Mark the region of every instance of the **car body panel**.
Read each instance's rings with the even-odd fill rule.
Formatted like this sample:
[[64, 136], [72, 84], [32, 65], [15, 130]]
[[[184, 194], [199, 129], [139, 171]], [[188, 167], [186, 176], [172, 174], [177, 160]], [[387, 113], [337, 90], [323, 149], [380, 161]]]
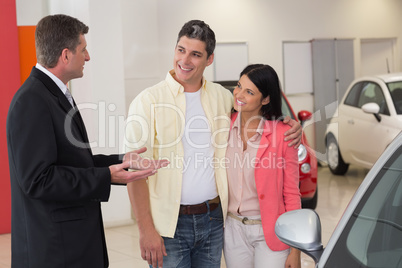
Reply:
[[[322, 255], [319, 263], [317, 267], [324, 267], [331, 253], [340, 237], [345, 229], [346, 226], [355, 211], [361, 200], [373, 182], [384, 165], [397, 150], [401, 147], [402, 143], [402, 132], [400, 132], [394, 140], [391, 147], [389, 145], [375, 164], [370, 170], [352, 198], [337, 226], [332, 235]], [[359, 233], [360, 237], [357, 241], [360, 241], [362, 236], [365, 235], [367, 236], [367, 230], [362, 230], [366, 232], [366, 233]], [[361, 244], [360, 247], [364, 247]]]
[[[310, 211], [297, 210], [282, 214], [276, 222], [275, 231], [281, 241], [293, 247], [298, 248], [314, 259], [317, 267], [402, 267], [402, 261], [402, 149], [402, 132], [400, 132], [375, 163], [355, 193], [337, 225], [325, 249], [321, 249], [321, 227], [318, 216]], [[293, 224], [298, 221], [301, 224]]]
[[[371, 168], [374, 163], [385, 149], [388, 145], [391, 139], [386, 137], [394, 137], [397, 135], [401, 128], [397, 128], [398, 124], [389, 116], [385, 115], [381, 115], [381, 122], [378, 122], [376, 118], [371, 114], [365, 113], [362, 109], [350, 106], [343, 106], [339, 108], [339, 114], [344, 115], [339, 117], [339, 138], [338, 140], [340, 149], [344, 160], [348, 163], [358, 164], [360, 166], [367, 168]], [[353, 113], [353, 117], [349, 116]], [[382, 140], [379, 137], [384, 137]]]
[[[302, 198], [302, 202], [313, 198], [316, 193], [317, 187], [317, 161], [316, 157], [315, 152], [310, 146], [303, 131], [302, 136], [302, 143], [306, 148], [308, 152], [307, 157], [303, 161], [299, 161], [299, 185], [300, 191]], [[282, 111], [284, 115], [289, 115], [293, 120], [298, 120], [285, 94], [282, 91], [282, 98], [283, 102], [282, 105]], [[304, 163], [308, 163], [311, 167], [310, 172], [306, 173], [302, 172], [301, 167]]]
[[[333, 135], [337, 141], [341, 155], [345, 163], [350, 164], [354, 164], [366, 168], [371, 168], [381, 154], [402, 128], [402, 114], [398, 114], [392, 97], [390, 91], [387, 86], [387, 83], [400, 81], [402, 87], [402, 73], [395, 73], [384, 75], [358, 78], [352, 82], [339, 104], [334, 116], [327, 127], [325, 136], [326, 140], [329, 135]], [[368, 101], [369, 97], [372, 97], [374, 103], [377, 101], [381, 109], [379, 114], [380, 120], [379, 122], [374, 114], [364, 112], [359, 102], [355, 106], [347, 103], [348, 97], [353, 95], [352, 89], [362, 93], [359, 98], [355, 101], [364, 103]], [[365, 101], [361, 100], [366, 97]]]

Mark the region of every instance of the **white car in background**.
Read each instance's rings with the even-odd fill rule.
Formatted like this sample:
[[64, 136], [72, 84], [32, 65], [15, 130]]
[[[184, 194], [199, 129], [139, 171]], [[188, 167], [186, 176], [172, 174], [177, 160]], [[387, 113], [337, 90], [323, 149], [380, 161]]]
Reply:
[[327, 159], [329, 168], [333, 174], [342, 175], [346, 173], [350, 164], [370, 169], [381, 154], [402, 129], [402, 73], [389, 74], [359, 78], [352, 82], [341, 101], [335, 114], [327, 128], [325, 136]]

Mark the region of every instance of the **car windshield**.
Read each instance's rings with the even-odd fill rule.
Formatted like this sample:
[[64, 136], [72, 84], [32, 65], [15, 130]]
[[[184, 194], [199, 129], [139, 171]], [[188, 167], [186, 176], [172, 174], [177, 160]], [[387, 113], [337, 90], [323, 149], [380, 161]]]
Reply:
[[325, 266], [328, 267], [402, 267], [402, 146], [394, 152], [394, 153], [376, 176], [369, 188], [361, 200], [338, 240]]
[[397, 114], [402, 114], [402, 81], [398, 81], [396, 82], [388, 83], [387, 85], [391, 95], [392, 100], [394, 104], [395, 108]]

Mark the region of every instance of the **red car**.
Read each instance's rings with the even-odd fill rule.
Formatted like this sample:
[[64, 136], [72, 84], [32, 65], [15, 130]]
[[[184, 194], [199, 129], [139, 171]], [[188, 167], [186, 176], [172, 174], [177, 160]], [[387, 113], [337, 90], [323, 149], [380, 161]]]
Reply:
[[[299, 186], [301, 194], [302, 200], [302, 208], [308, 208], [315, 209], [317, 204], [318, 193], [317, 184], [317, 161], [315, 152], [309, 145], [304, 132], [303, 132], [302, 136], [302, 140], [301, 144], [298, 149], [299, 167]], [[282, 114], [287, 115], [296, 120], [295, 114], [288, 101], [286, 97], [282, 91]], [[310, 119], [312, 115], [310, 111], [303, 110], [299, 112], [297, 117], [303, 126], [304, 121]]]
[[[302, 208], [308, 208], [315, 209], [317, 204], [318, 193], [317, 186], [317, 161], [316, 157], [315, 152], [309, 145], [304, 133], [303, 131], [301, 144], [298, 149], [299, 167], [299, 186], [301, 194], [302, 202]], [[310, 119], [312, 115], [311, 112], [303, 110], [299, 112], [297, 118], [287, 99], [282, 91], [282, 111], [283, 115], [289, 115], [292, 119], [301, 121], [302, 126], [304, 121]], [[237, 81], [216, 81], [220, 84], [232, 92], [237, 85]]]

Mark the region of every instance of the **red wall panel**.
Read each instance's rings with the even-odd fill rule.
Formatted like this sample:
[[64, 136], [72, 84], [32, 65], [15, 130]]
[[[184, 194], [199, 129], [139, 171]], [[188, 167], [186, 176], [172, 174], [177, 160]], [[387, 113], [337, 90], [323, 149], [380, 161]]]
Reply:
[[13, 96], [21, 84], [20, 79], [20, 66], [19, 57], [18, 34], [16, 19], [16, 7], [15, 0], [0, 0], [0, 34], [1, 38], [0, 47], [0, 51], [2, 52], [0, 66], [0, 233], [9, 233], [11, 230], [11, 197], [9, 171], [7, 151], [6, 134], [6, 119], [10, 102]]

